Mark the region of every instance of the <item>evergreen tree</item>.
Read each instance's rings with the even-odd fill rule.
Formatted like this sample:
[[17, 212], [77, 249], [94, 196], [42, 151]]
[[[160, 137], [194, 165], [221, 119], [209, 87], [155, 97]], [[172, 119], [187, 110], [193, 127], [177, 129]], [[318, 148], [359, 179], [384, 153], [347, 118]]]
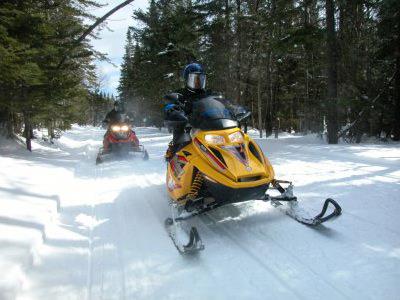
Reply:
[[364, 134], [380, 136], [384, 132], [397, 139], [399, 80], [395, 69], [399, 67], [397, 46], [398, 38], [398, 3], [391, 0], [322, 1], [318, 0], [264, 0], [260, 1], [198, 0], [193, 1], [171, 0], [152, 0], [147, 11], [139, 11], [134, 14], [135, 19], [141, 22], [140, 27], [130, 29], [131, 37], [127, 39], [127, 46], [123, 64], [119, 91], [121, 99], [139, 104], [130, 108], [147, 117], [161, 118], [161, 95], [181, 86], [179, 75], [184, 65], [195, 60], [204, 64], [207, 70], [207, 86], [254, 111], [251, 124], [270, 133], [275, 129], [291, 130], [307, 132], [322, 132], [325, 118], [328, 126], [328, 142], [337, 143], [338, 132], [348, 140], [359, 142]]
[[[387, 134], [397, 141], [400, 141], [400, 5], [399, 1], [390, 0], [379, 1], [378, 10], [379, 21], [378, 26], [378, 33], [379, 47], [376, 53], [380, 73], [385, 75], [378, 78], [381, 78], [381, 85], [385, 91], [381, 93], [381, 97], [386, 100], [382, 109], [383, 111], [381, 122]], [[378, 104], [383, 101], [380, 98]]]
[[[12, 1], [4, 0], [0, 5], [0, 54], [5, 58], [0, 61], [0, 110], [6, 113], [9, 133], [21, 127], [12, 120], [24, 120], [24, 134], [27, 139], [27, 146], [29, 150], [33, 127], [46, 126], [52, 131], [56, 129], [68, 129], [73, 122], [83, 123], [88, 105], [87, 101], [89, 88], [95, 77], [92, 61], [95, 53], [86, 40], [77, 46], [72, 47], [76, 40], [87, 27], [84, 23], [84, 18], [93, 18], [86, 10], [91, 7], [99, 7], [96, 3], [88, 0], [68, 1]], [[68, 54], [68, 59], [60, 66], [60, 61]], [[67, 53], [67, 49], [72, 49]]]

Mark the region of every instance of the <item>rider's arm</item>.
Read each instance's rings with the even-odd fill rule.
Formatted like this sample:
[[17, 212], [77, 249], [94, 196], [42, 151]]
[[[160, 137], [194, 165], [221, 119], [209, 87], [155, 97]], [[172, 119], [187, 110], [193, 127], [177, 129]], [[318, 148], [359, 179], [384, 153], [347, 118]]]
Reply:
[[103, 127], [107, 126], [110, 120], [110, 113], [109, 111], [102, 122]]
[[165, 120], [169, 120], [174, 121], [178, 119], [181, 119], [181, 115], [185, 115], [183, 107], [182, 95], [178, 93], [171, 93], [164, 96], [164, 116]]
[[183, 106], [182, 95], [178, 93], [171, 93], [165, 96], [164, 97], [164, 119], [168, 122], [183, 122], [187, 121], [187, 118], [184, 111]]

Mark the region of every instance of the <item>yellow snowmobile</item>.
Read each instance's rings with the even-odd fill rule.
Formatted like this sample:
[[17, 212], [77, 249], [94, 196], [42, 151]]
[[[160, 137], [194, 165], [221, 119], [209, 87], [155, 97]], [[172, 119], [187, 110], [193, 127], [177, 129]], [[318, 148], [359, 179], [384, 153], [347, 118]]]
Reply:
[[[183, 241], [182, 236], [178, 231], [182, 231], [181, 223], [191, 217], [205, 213], [216, 208], [229, 204], [252, 200], [270, 201], [273, 206], [281, 208], [287, 215], [304, 224], [315, 226], [340, 215], [342, 209], [333, 199], [327, 199], [320, 214], [314, 217], [310, 217], [297, 205], [297, 199], [293, 194], [293, 186], [291, 182], [276, 180], [273, 167], [260, 148], [251, 138], [238, 127], [238, 121], [243, 122], [251, 113], [246, 113], [239, 116], [233, 116], [221, 100], [215, 97], [207, 97], [193, 103], [193, 113], [188, 120], [185, 134], [180, 142], [184, 145], [173, 157], [168, 163], [166, 183], [168, 192], [171, 199], [172, 216], [165, 221], [166, 228], [176, 247], [182, 253], [193, 253], [205, 248], [195, 226], [191, 228], [188, 234], [183, 234], [185, 241], [188, 237], [189, 242]], [[265, 193], [271, 188], [278, 190], [280, 194], [274, 197]], [[326, 215], [328, 207], [331, 203], [334, 209], [330, 214]]]

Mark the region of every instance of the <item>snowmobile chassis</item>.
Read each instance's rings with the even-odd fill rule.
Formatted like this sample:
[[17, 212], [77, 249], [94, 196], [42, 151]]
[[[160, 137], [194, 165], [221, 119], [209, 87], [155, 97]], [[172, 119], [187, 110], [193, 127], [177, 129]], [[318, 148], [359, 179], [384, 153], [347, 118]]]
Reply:
[[[267, 194], [261, 199], [255, 199], [255, 201], [262, 201], [266, 202], [270, 201], [272, 206], [277, 208], [293, 219], [303, 224], [313, 227], [317, 226], [329, 220], [331, 220], [341, 215], [342, 210], [339, 204], [331, 198], [327, 198], [324, 203], [320, 213], [313, 217], [309, 215], [306, 211], [299, 206], [297, 199], [293, 194], [293, 185], [291, 181], [277, 180], [271, 182], [273, 190], [274, 188], [281, 194], [277, 196], [271, 196]], [[202, 197], [194, 200], [188, 200], [184, 206], [182, 206], [171, 202], [172, 217], [165, 219], [165, 225], [166, 229], [175, 246], [181, 254], [191, 254], [196, 253], [204, 249], [204, 245], [196, 228], [192, 226], [187, 234], [189, 240], [186, 244], [181, 242], [177, 237], [179, 230], [182, 231], [181, 223], [196, 216], [202, 215], [207, 212], [231, 203], [224, 202], [206, 206], [202, 206]], [[328, 207], [333, 205], [333, 211], [327, 215]], [[176, 212], [183, 211], [179, 216], [175, 216]], [[287, 184], [289, 185], [285, 188], [280, 184]]]

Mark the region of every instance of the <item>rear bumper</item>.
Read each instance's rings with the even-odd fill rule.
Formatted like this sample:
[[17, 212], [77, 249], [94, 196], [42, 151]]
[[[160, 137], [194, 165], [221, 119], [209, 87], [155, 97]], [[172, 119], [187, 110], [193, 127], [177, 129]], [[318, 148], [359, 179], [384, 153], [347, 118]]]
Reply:
[[106, 152], [123, 153], [134, 152], [138, 152], [143, 153], [144, 151], [144, 147], [141, 145], [137, 145], [130, 143], [112, 143], [114, 144], [109, 144], [109, 150]]
[[241, 202], [251, 200], [262, 199], [269, 187], [269, 183], [258, 185], [260, 186], [241, 188], [236, 188], [228, 187], [218, 183], [205, 179], [205, 184], [207, 189], [215, 200], [221, 204], [225, 204]]
[[128, 143], [126, 142], [124, 143], [114, 143], [110, 144], [110, 148], [112, 152], [126, 151], [126, 152], [130, 151], [133, 147], [132, 143]]

